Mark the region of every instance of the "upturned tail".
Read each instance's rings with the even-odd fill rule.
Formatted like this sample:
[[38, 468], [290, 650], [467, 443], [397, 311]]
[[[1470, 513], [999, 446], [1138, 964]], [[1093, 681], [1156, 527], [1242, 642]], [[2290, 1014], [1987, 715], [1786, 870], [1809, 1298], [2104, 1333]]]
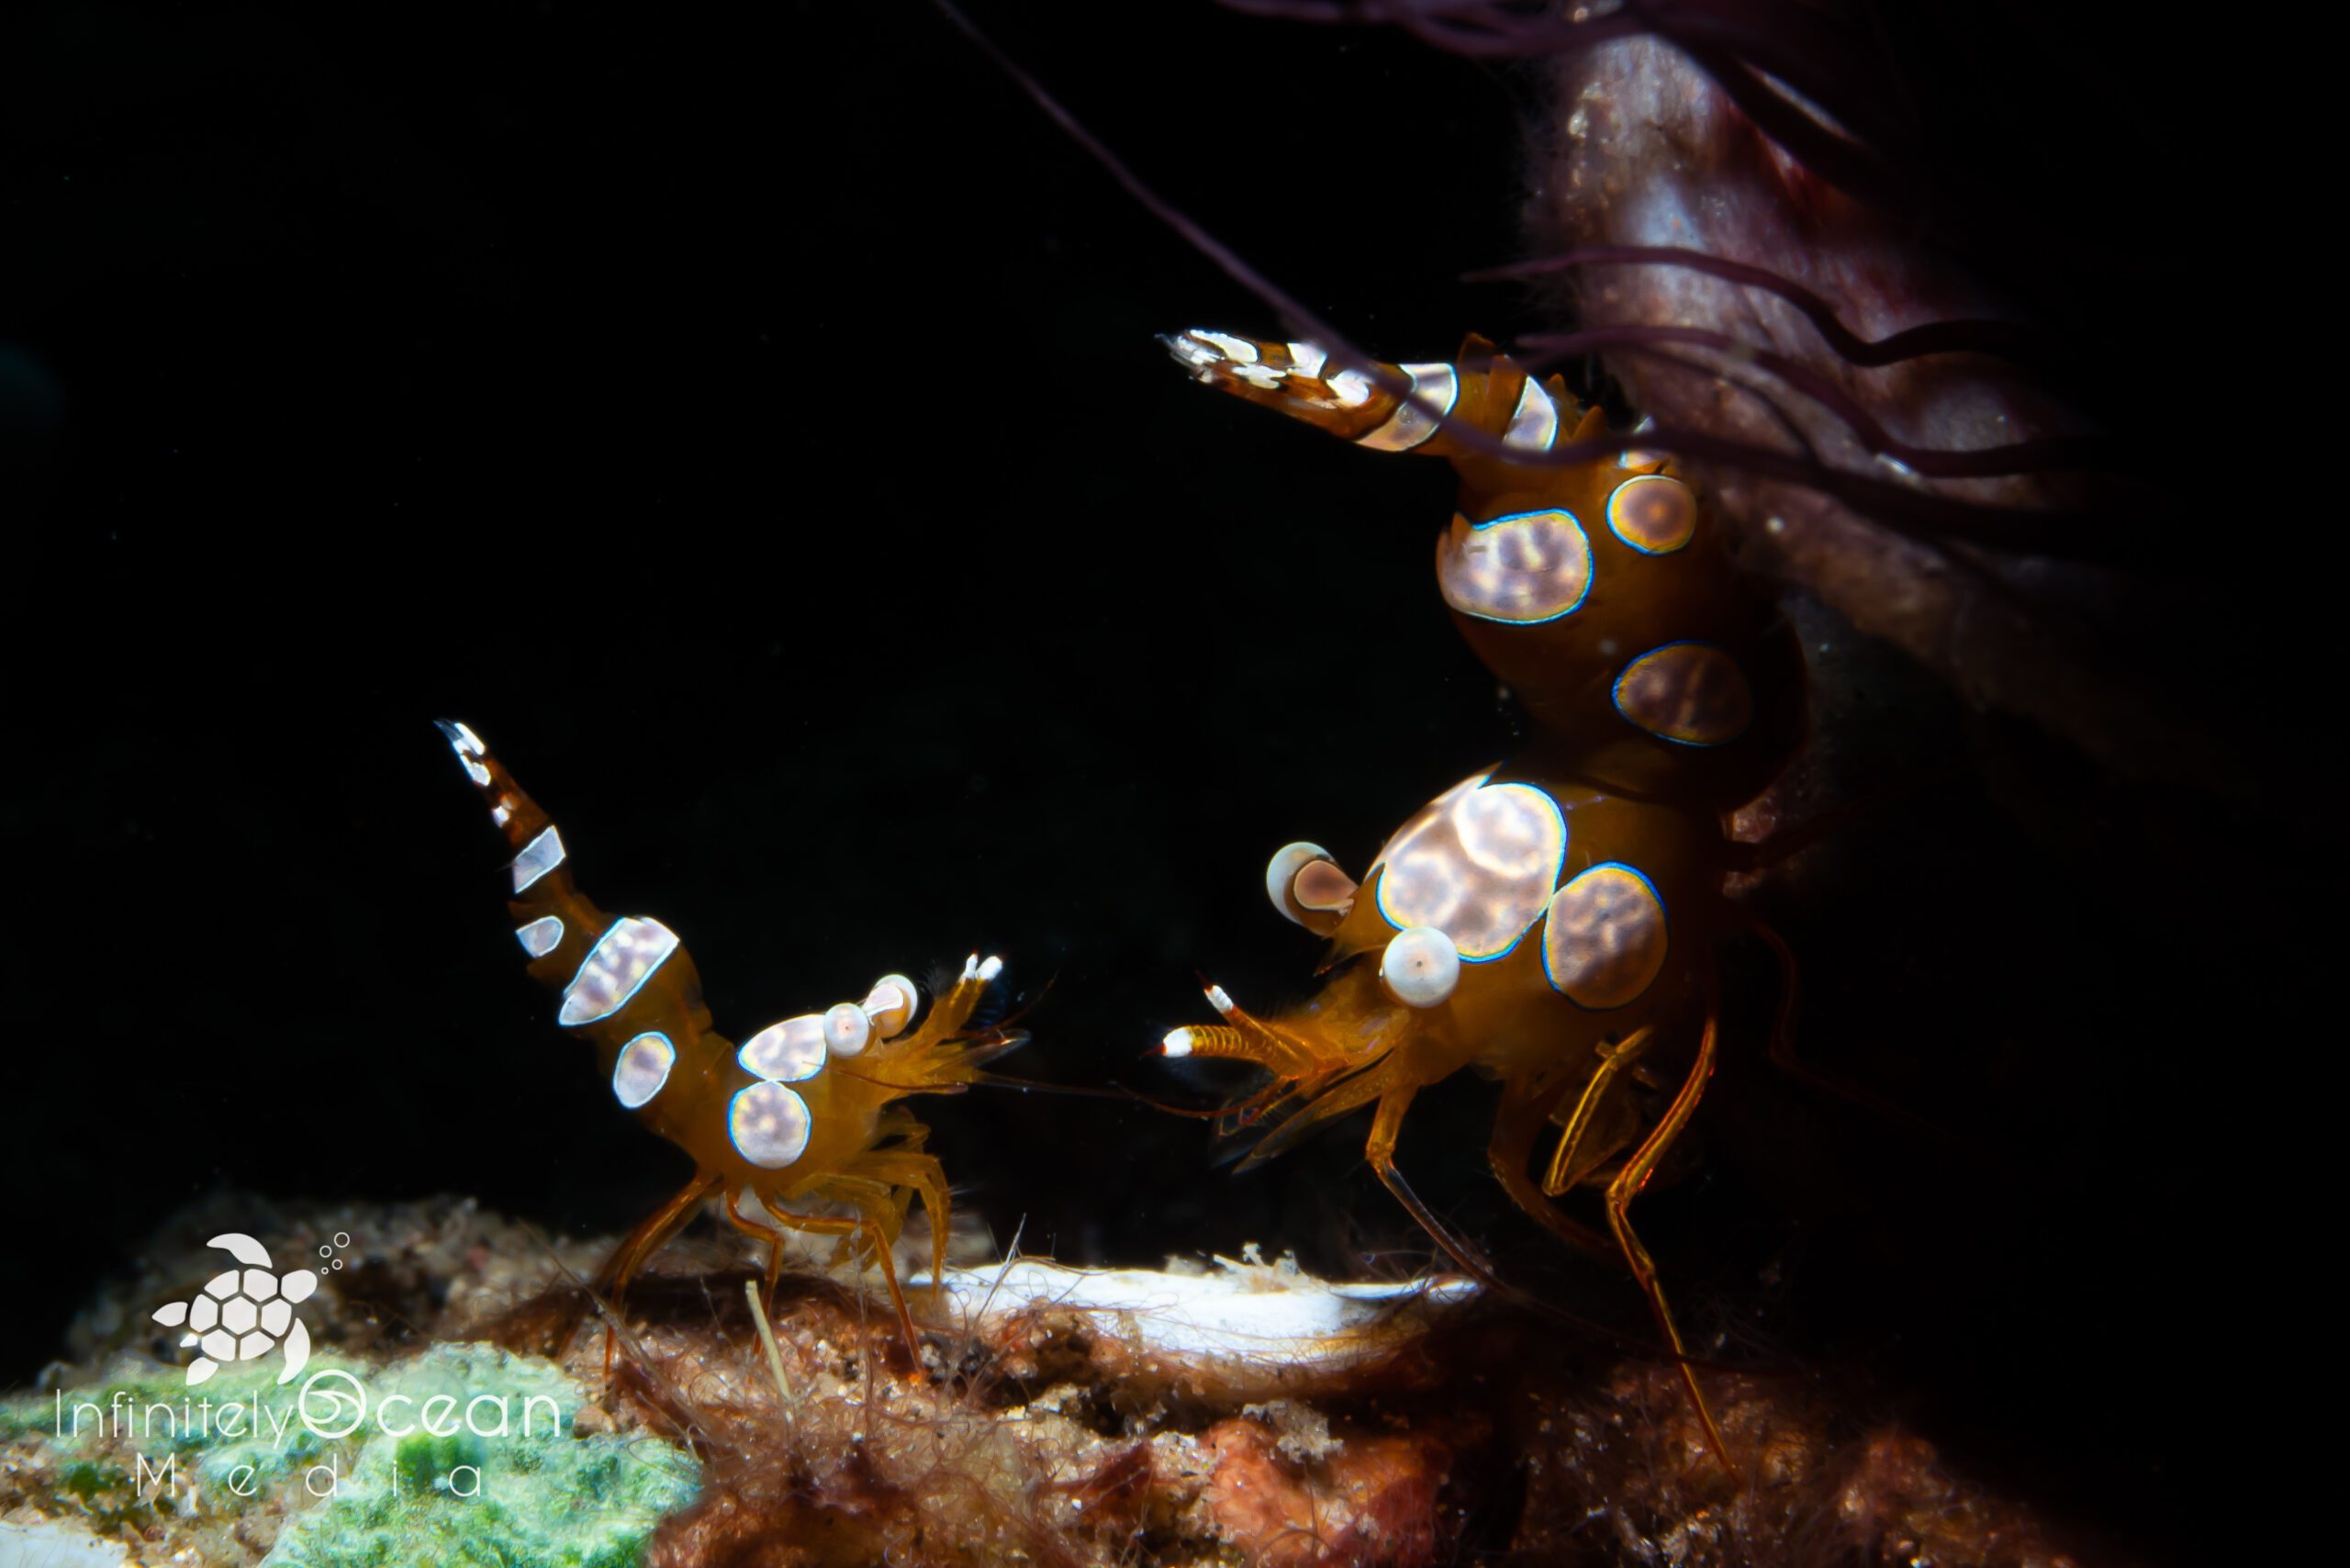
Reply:
[[513, 894], [509, 906], [533, 979], [560, 995], [557, 1024], [616, 1052], [628, 1037], [650, 1029], [662, 1031], [678, 1051], [710, 1034], [711, 1021], [694, 964], [674, 932], [650, 917], [610, 917], [577, 890], [561, 832], [465, 723], [443, 720], [435, 722], [489, 807], [491, 817], [515, 855], [509, 867]]
[[1346, 366], [1335, 363], [1326, 350], [1310, 342], [1275, 343], [1209, 330], [1194, 329], [1161, 340], [1175, 359], [1203, 382], [1375, 450], [1494, 460], [1446, 434], [1449, 426], [1467, 425], [1513, 452], [1548, 453], [1564, 433], [1579, 439], [1604, 422], [1597, 409], [1583, 411], [1556, 375], [1543, 385], [1481, 336], [1469, 336], [1454, 362]]

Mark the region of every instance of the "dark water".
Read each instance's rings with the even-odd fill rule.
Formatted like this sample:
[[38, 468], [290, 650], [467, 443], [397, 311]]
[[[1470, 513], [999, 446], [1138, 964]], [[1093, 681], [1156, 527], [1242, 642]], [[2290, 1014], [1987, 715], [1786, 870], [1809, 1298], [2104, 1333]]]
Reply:
[[[46, 5], [11, 17], [0, 375], [9, 473], [8, 778], [11, 1257], [1, 1377], [31, 1377], [81, 1296], [173, 1205], [218, 1186], [382, 1198], [454, 1191], [563, 1228], [620, 1228], [682, 1179], [681, 1157], [629, 1124], [522, 975], [500, 906], [500, 849], [429, 720], [469, 720], [562, 823], [585, 890], [610, 908], [658, 915], [687, 937], [728, 1033], [858, 993], [872, 976], [1000, 951], [1038, 1006], [1018, 1074], [1208, 1097], [1141, 1057], [1169, 1025], [1203, 1020], [1193, 969], [1270, 1003], [1303, 987], [1312, 945], [1263, 907], [1264, 856], [1302, 835], [1360, 859], [1418, 801], [1510, 745], [1509, 720], [1428, 589], [1428, 540], [1451, 487], [1440, 465], [1373, 461], [1188, 385], [1150, 340], [1191, 323], [1272, 331], [1270, 315], [1133, 205], [922, 6], [810, 6], [701, 24], [551, 5], [351, 13], [315, 29], [262, 13]], [[2244, 1341], [2209, 1185], [2235, 1130], [2195, 1076], [2216, 1031], [2311, 961], [2278, 877], [2239, 918], [2180, 913], [2181, 805], [2136, 795], [1886, 665], [1880, 718], [1952, 778], [1853, 827], [1785, 918], [1810, 971], [1806, 1041], [1991, 1151], [1964, 1159], [1801, 1094], [1732, 1051], [1693, 1176], [1652, 1202], [1651, 1240], [1694, 1314], [1751, 1320], [1756, 1353], [1854, 1368], [1967, 1462], [2143, 1542], [2198, 1518], [2181, 1367]], [[1529, 324], [1517, 297], [1453, 279], [1515, 252], [1521, 81], [1409, 45], [1163, 4], [986, 19], [1172, 198], [1360, 338], [1404, 358]], [[934, 1104], [935, 1148], [995, 1234], [1073, 1260], [1136, 1261], [1259, 1240], [1334, 1270], [1426, 1246], [1359, 1169], [1359, 1127], [1242, 1179], [1214, 1168], [1207, 1129], [1131, 1103], [987, 1092]], [[1484, 1090], [1459, 1084], [1414, 1113], [1404, 1160], [1421, 1188], [1540, 1287], [1637, 1327], [1630, 1287], [1528, 1235], [1481, 1174]], [[1291, 101], [1417, 105], [1425, 144], [1366, 144]], [[1748, 1058], [1769, 1005], [1767, 966], [1740, 952], [1730, 971]]]

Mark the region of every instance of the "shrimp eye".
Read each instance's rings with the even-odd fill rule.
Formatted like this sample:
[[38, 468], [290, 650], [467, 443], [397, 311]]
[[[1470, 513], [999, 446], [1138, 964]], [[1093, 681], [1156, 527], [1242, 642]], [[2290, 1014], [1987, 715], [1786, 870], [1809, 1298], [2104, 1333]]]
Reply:
[[1425, 1008], [1440, 1004], [1452, 994], [1460, 980], [1460, 961], [1457, 946], [1444, 932], [1432, 926], [1415, 926], [1400, 932], [1391, 940], [1382, 953], [1380, 974], [1388, 992], [1408, 1006]]
[[1312, 843], [1296, 841], [1279, 849], [1266, 866], [1266, 890], [1275, 909], [1292, 922], [1322, 935], [1329, 935], [1351, 907], [1357, 885], [1337, 866], [1329, 852]]
[[912, 1022], [918, 1003], [918, 993], [912, 980], [901, 974], [885, 975], [874, 984], [861, 1009], [870, 1022], [874, 1035], [883, 1039], [892, 1038], [903, 1032]]
[[828, 1052], [834, 1057], [847, 1058], [856, 1056], [865, 1048], [871, 1036], [873, 1026], [865, 1011], [856, 1004], [841, 1003], [830, 1008], [822, 1016], [822, 1033]]

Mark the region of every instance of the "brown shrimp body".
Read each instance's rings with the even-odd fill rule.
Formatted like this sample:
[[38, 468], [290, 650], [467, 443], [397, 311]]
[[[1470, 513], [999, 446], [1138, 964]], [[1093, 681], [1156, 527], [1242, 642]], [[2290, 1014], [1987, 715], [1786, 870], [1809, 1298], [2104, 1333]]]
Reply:
[[[695, 965], [674, 933], [655, 918], [608, 915], [577, 890], [560, 831], [465, 725], [443, 722], [441, 727], [514, 852], [510, 912], [533, 979], [559, 995], [557, 1025], [588, 1041], [619, 1103], [695, 1159], [695, 1179], [625, 1239], [599, 1281], [617, 1297], [647, 1258], [709, 1198], [720, 1199], [728, 1220], [767, 1244], [770, 1284], [781, 1271], [783, 1230], [837, 1236], [845, 1249], [866, 1252], [883, 1271], [910, 1347], [920, 1356], [890, 1253], [912, 1200], [920, 1196], [932, 1226], [934, 1282], [942, 1272], [949, 1214], [948, 1191], [937, 1159], [923, 1151], [927, 1130], [896, 1102], [912, 1092], [957, 1092], [977, 1078], [980, 1064], [1022, 1042], [1022, 1036], [970, 1024], [1002, 965], [974, 956], [919, 1023], [920, 991], [902, 975], [883, 976], [860, 1001], [784, 1020], [737, 1043], [715, 1032]], [[809, 1213], [785, 1205], [814, 1202], [834, 1212]]]
[[1192, 330], [1169, 344], [1197, 378], [1373, 449], [1447, 455], [1461, 476], [1459, 510], [1436, 543], [1437, 586], [1472, 650], [1516, 695], [1534, 732], [1519, 757], [1465, 778], [1424, 807], [1380, 847], [1359, 886], [1318, 844], [1286, 845], [1267, 866], [1267, 895], [1283, 915], [1329, 939], [1320, 991], [1299, 1007], [1259, 1020], [1211, 986], [1224, 1025], [1173, 1030], [1166, 1054], [1237, 1058], [1266, 1067], [1273, 1082], [1237, 1109], [1248, 1122], [1279, 1121], [1249, 1158], [1263, 1159], [1348, 1111], [1375, 1103], [1368, 1162], [1441, 1243], [1474, 1268], [1473, 1253], [1413, 1197], [1393, 1167], [1404, 1112], [1420, 1089], [1471, 1067], [1503, 1085], [1488, 1160], [1515, 1203], [1577, 1245], [1603, 1243], [1553, 1201], [1582, 1183], [1602, 1186], [1610, 1231], [1676, 1354], [1681, 1339], [1626, 1210], [1693, 1112], [1713, 1064], [1716, 1036], [1714, 945], [1728, 926], [1751, 924], [1723, 893], [1724, 876], [1741, 863], [1724, 814], [1767, 786], [1802, 739], [1802, 655], [1770, 596], [1735, 569], [1712, 510], [1663, 457], [1632, 448], [1574, 465], [1542, 461], [1559, 442], [1604, 439], [1604, 419], [1471, 337], [1455, 363], [1335, 369], [1320, 349]]
[[[1372, 449], [1448, 457], [1461, 479], [1456, 513], [1435, 544], [1437, 586], [1471, 648], [1514, 693], [1536, 734], [1530, 749], [1547, 767], [1626, 793], [1727, 811], [1760, 793], [1803, 740], [1804, 713], [1801, 651], [1775, 605], [1731, 559], [1716, 510], [1665, 456], [1629, 447], [1598, 462], [1563, 465], [1534, 463], [1556, 445], [1606, 438], [1604, 412], [1581, 409], [1555, 375], [1545, 386], [1472, 334], [1451, 364], [1380, 365], [1382, 375], [1418, 388], [1408, 403], [1360, 371], [1332, 372], [1320, 350], [1195, 331], [1169, 341], [1178, 359], [1203, 381]], [[1471, 430], [1467, 440], [1428, 415], [1431, 409]]]
[[[1555, 806], [1564, 830], [1555, 872], [1548, 864], [1495, 866], [1444, 845], [1440, 860], [1420, 868], [1400, 867], [1393, 851], [1383, 850], [1352, 906], [1331, 934], [1330, 964], [1373, 959], [1412, 924], [1443, 928], [1462, 955], [1461, 981], [1443, 1008], [1444, 1032], [1457, 1043], [1429, 1060], [1446, 1072], [1469, 1065], [1503, 1078], [1538, 1069], [1583, 1045], [1651, 1021], [1688, 991], [1695, 978], [1692, 958], [1705, 950], [1719, 878], [1713, 856], [1720, 828], [1701, 814], [1602, 791], [1587, 784], [1507, 766], [1481, 771], [1440, 797], [1394, 836], [1427, 838], [1437, 808], [1451, 798], [1458, 817], [1477, 791], [1505, 790]], [[1498, 927], [1472, 931], [1460, 914], [1431, 908], [1432, 896], [1404, 888], [1416, 870], [1423, 879], [1441, 877], [1475, 893], [1513, 879], [1541, 904], [1532, 922], [1496, 953]], [[1465, 941], [1483, 942], [1473, 958]]]

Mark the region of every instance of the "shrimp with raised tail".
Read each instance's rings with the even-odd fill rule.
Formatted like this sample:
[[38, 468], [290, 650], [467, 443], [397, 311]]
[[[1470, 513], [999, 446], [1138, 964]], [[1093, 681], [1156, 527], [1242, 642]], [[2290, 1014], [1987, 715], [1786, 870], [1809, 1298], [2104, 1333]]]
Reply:
[[[1453, 363], [1341, 367], [1318, 347], [1192, 330], [1167, 344], [1195, 378], [1373, 450], [1445, 455], [1461, 478], [1459, 510], [1436, 542], [1436, 584], [1473, 652], [1516, 694], [1534, 734], [1519, 756], [1463, 778], [1394, 831], [1359, 885], [1319, 844], [1293, 842], [1272, 856], [1265, 887], [1277, 912], [1327, 940], [1319, 991], [1300, 1007], [1260, 1019], [1210, 985], [1220, 1024], [1176, 1028], [1162, 1042], [1165, 1055], [1237, 1058], [1263, 1068], [1271, 1082], [1233, 1108], [1243, 1125], [1272, 1127], [1248, 1158], [1261, 1161], [1350, 1110], [1375, 1105], [1366, 1155], [1372, 1170], [1458, 1260], [1482, 1272], [1482, 1260], [1410, 1192], [1393, 1163], [1404, 1114], [1418, 1092], [1467, 1067], [1503, 1082], [1489, 1164], [1517, 1206], [1570, 1243], [1620, 1255], [1640, 1285], [1718, 1455], [1723, 1445], [1629, 1207], [1692, 1116], [1716, 1062], [1718, 1009], [1713, 946], [1729, 928], [1758, 930], [1793, 971], [1785, 946], [1725, 895], [1725, 876], [1753, 866], [1753, 850], [1729, 837], [1726, 814], [1768, 785], [1803, 738], [1802, 654], [1768, 590], [1735, 570], [1710, 508], [1665, 457], [1625, 442], [1592, 463], [1545, 461], [1559, 442], [1606, 439], [1605, 420], [1472, 336]], [[1605, 1238], [1557, 1202], [1584, 1184], [1602, 1189]], [[1332, 650], [1333, 666], [1375, 673], [1376, 637]]]
[[[560, 996], [556, 1024], [589, 1042], [620, 1104], [695, 1159], [695, 1178], [624, 1238], [596, 1281], [617, 1301], [647, 1259], [711, 1196], [720, 1197], [728, 1221], [767, 1243], [769, 1291], [782, 1271], [784, 1230], [837, 1237], [848, 1254], [867, 1256], [882, 1271], [916, 1368], [921, 1348], [891, 1256], [912, 1199], [919, 1194], [931, 1226], [934, 1293], [944, 1271], [951, 1199], [939, 1160], [923, 1150], [928, 1129], [898, 1102], [913, 1093], [957, 1092], [977, 1079], [980, 1065], [1024, 1042], [1024, 1033], [972, 1024], [1003, 968], [1000, 958], [973, 956], [923, 1016], [920, 988], [901, 973], [881, 977], [862, 998], [767, 1025], [739, 1046], [714, 1032], [695, 966], [675, 932], [650, 916], [609, 917], [578, 891], [561, 832], [465, 724], [443, 721], [439, 725], [512, 849], [510, 913], [532, 977]], [[791, 1206], [813, 1201], [846, 1212], [811, 1215]], [[739, 1206], [747, 1197], [771, 1224], [751, 1218]]]

